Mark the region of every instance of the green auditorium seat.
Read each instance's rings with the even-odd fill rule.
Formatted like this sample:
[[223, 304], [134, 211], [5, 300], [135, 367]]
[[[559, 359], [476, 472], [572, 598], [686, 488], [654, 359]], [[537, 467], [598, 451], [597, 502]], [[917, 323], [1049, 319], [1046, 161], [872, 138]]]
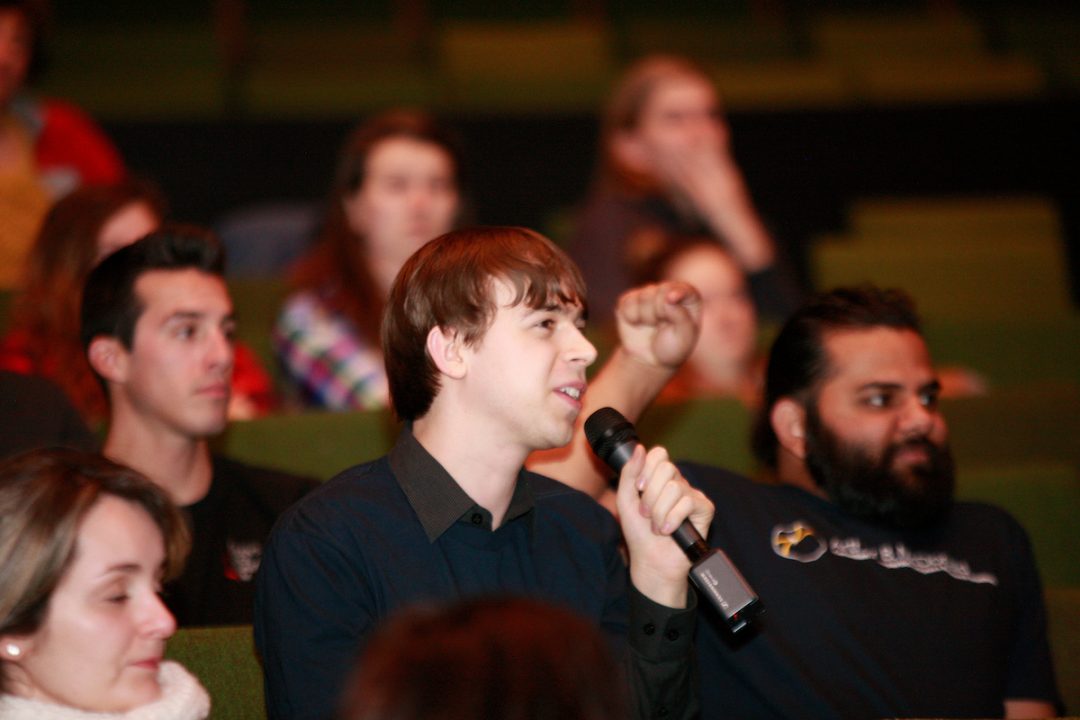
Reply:
[[274, 379], [279, 390], [283, 391], [287, 389], [287, 383], [281, 375], [271, 342], [271, 332], [282, 304], [289, 291], [287, 284], [282, 280], [276, 279], [233, 278], [228, 280], [228, 287], [237, 321], [237, 339], [252, 349], [267, 371]]
[[50, 69], [43, 83], [44, 92], [73, 100], [98, 118], [136, 120], [215, 117], [221, 114], [226, 92], [222, 60], [210, 18], [195, 18], [186, 22], [118, 21], [62, 27], [50, 39]]
[[551, 112], [595, 111], [615, 74], [614, 52], [607, 27], [577, 21], [541, 20], [530, 22], [448, 21], [441, 27], [436, 40], [436, 62], [439, 86], [443, 91], [442, 103], [461, 111]]
[[327, 480], [340, 471], [355, 464], [376, 458], [387, 452], [394, 442], [399, 428], [388, 411], [364, 412], [312, 412], [279, 415], [232, 423], [224, 435], [216, 440], [216, 449], [236, 459]]
[[313, 21], [309, 14], [298, 13], [298, 17], [252, 24], [253, 60], [245, 81], [244, 94], [245, 107], [253, 114], [280, 117], [357, 117], [360, 113], [398, 106], [429, 106], [436, 98], [436, 91], [421, 43], [410, 37], [388, 21], [328, 18]]
[[649, 445], [659, 444], [667, 448], [671, 457], [677, 460], [690, 460], [712, 464], [749, 474], [754, 470], [754, 462], [749, 446], [752, 413], [737, 401], [728, 399], [702, 399], [675, 404], [661, 404], [652, 406], [637, 424], [639, 434], [643, 442]]
[[862, 239], [887, 241], [921, 235], [931, 236], [945, 241], [958, 237], [990, 240], [1023, 238], [1026, 243], [1033, 239], [1057, 241], [1062, 230], [1057, 204], [1047, 198], [1036, 196], [971, 197], [865, 198], [852, 202], [848, 211], [849, 226]]
[[1080, 315], [1046, 319], [1036, 318], [1009, 320], [999, 320], [975, 318], [962, 320], [926, 320], [923, 331], [936, 364], [966, 367], [981, 374], [988, 382], [991, 393], [1020, 386], [1053, 383], [1080, 383]]
[[1080, 464], [1080, 444], [1075, 439], [1080, 436], [1080, 385], [1073, 383], [1043, 383], [993, 391], [988, 396], [946, 399], [942, 401], [942, 411], [949, 424], [951, 442], [959, 467], [976, 467], [997, 464], [1011, 465], [1030, 462], [1055, 462]]
[[811, 251], [812, 270], [816, 287], [827, 288], [870, 281], [883, 286], [903, 287], [913, 295], [926, 319], [1021, 319], [1063, 317], [1074, 313], [1070, 302], [1062, 247], [1060, 243], [1014, 242], [988, 242], [981, 238], [944, 238], [919, 234], [889, 242], [864, 242], [861, 236], [834, 239], [818, 242]]
[[1080, 478], [1074, 465], [1030, 463], [1012, 466], [977, 466], [959, 464], [957, 476], [957, 493], [959, 498], [989, 502], [1007, 510], [1017, 518], [1029, 534], [1044, 584], [1048, 586], [1080, 588], [1080, 563], [1076, 558], [1074, 528], [1080, 513]]
[[210, 720], [262, 720], [266, 717], [263, 694], [263, 674], [255, 652], [251, 625], [240, 626], [193, 628], [181, 628], [168, 642], [166, 656], [182, 664], [199, 679], [211, 697], [211, 709]]

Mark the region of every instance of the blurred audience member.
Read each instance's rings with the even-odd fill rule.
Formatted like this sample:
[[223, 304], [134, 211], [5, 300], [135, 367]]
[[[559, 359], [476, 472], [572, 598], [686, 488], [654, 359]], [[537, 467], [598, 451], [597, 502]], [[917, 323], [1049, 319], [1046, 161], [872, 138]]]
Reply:
[[314, 481], [212, 455], [208, 441], [226, 428], [233, 360], [233, 309], [223, 277], [223, 251], [213, 235], [199, 228], [169, 225], [107, 256], [88, 276], [83, 297], [80, 335], [91, 366], [106, 387], [110, 406], [110, 421], [103, 454], [144, 473], [184, 509], [192, 528], [193, 551], [185, 572], [168, 587], [167, 603], [182, 626], [251, 623], [254, 576], [260, 564], [263, 543], [278, 515], [315, 485]]
[[660, 395], [659, 401], [677, 402], [702, 397], [733, 397], [748, 407], [755, 407], [759, 403], [764, 369], [764, 358], [757, 345], [758, 327], [757, 316], [744, 273], [728, 251], [711, 238], [694, 238], [683, 241], [672, 240], [644, 259], [641, 281], [678, 281], [694, 286], [700, 292], [702, 303], [701, 328], [697, 342], [689, 357]]
[[179, 572], [189, 545], [183, 517], [163, 493], [138, 473], [94, 455], [68, 450], [34, 450], [0, 464], [0, 607], [0, 716], [8, 720], [76, 720], [113, 719], [198, 720], [209, 715], [209, 697], [197, 680], [178, 663], [162, 660], [166, 642], [177, 626], [159, 595], [163, 581]]
[[51, 382], [41, 377], [0, 370], [0, 425], [4, 430], [0, 435], [0, 459], [33, 448], [59, 446], [76, 448], [89, 451], [97, 448], [97, 441], [62, 391]]
[[379, 338], [379, 326], [392, 281], [405, 260], [425, 242], [450, 230], [459, 216], [461, 155], [455, 140], [428, 115], [397, 110], [376, 117], [355, 130], [345, 144], [329, 198], [325, 225], [313, 250], [300, 262], [293, 277], [297, 291], [288, 298], [274, 330], [275, 347], [285, 369], [311, 404], [332, 409], [361, 409], [387, 406], [389, 397]]
[[[120, 183], [79, 189], [58, 202], [49, 212], [28, 257], [22, 291], [15, 303], [11, 328], [0, 341], [0, 369], [44, 376], [61, 387], [87, 423], [95, 427], [106, 419], [107, 408], [103, 389], [92, 373], [79, 340], [79, 304], [84, 281], [97, 261], [155, 229], [163, 220], [165, 202], [149, 184], [130, 180]], [[234, 398], [230, 407], [230, 418], [252, 417], [275, 407], [272, 381], [249, 348], [239, 350], [233, 380]]]
[[641, 231], [678, 235], [709, 235], [721, 241], [749, 277], [755, 303], [763, 314], [782, 319], [798, 302], [800, 290], [758, 214], [729, 148], [729, 136], [717, 93], [707, 73], [687, 59], [653, 55], [636, 63], [626, 72], [609, 99], [603, 120], [599, 176], [581, 215], [570, 251], [586, 276], [592, 319], [609, 324], [617, 296], [631, 285], [626, 248]]
[[516, 720], [621, 720], [627, 717], [618, 679], [619, 669], [604, 638], [594, 624], [564, 608], [527, 598], [478, 597], [442, 606], [408, 608], [391, 619], [373, 638], [346, 692], [342, 720], [462, 720], [480, 718], [512, 718]]
[[0, 286], [10, 287], [19, 281], [21, 264], [39, 228], [42, 219], [53, 200], [82, 185], [117, 182], [125, 175], [121, 157], [99, 128], [82, 112], [70, 104], [32, 97], [26, 90], [26, 83], [41, 69], [43, 32], [49, 11], [47, 0], [0, 0]]

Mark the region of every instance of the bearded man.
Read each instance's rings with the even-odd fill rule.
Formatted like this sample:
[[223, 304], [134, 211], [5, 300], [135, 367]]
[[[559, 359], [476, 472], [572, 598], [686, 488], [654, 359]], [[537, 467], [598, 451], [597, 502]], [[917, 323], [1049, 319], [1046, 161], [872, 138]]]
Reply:
[[1047, 638], [1042, 591], [1027, 534], [1007, 513], [989, 505], [953, 501], [954, 480], [947, 425], [938, 408], [939, 385], [911, 300], [901, 292], [864, 287], [838, 290], [814, 298], [786, 322], [770, 351], [763, 407], [755, 431], [754, 450], [774, 482], [756, 483], [714, 467], [680, 464], [684, 476], [710, 498], [717, 509], [709, 539], [728, 554], [760, 596], [766, 609], [751, 637], [734, 637], [701, 620], [697, 638], [705, 717], [774, 718], [967, 717], [1048, 717], [1060, 709]]

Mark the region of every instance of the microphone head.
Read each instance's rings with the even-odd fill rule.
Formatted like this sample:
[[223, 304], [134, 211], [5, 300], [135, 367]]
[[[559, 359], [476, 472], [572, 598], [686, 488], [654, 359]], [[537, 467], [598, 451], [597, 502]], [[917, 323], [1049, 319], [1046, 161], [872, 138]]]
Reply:
[[584, 432], [589, 443], [596, 455], [610, 466], [617, 450], [628, 443], [635, 444], [639, 441], [634, 426], [618, 411], [610, 407], [604, 407], [592, 413], [586, 420], [584, 424]]

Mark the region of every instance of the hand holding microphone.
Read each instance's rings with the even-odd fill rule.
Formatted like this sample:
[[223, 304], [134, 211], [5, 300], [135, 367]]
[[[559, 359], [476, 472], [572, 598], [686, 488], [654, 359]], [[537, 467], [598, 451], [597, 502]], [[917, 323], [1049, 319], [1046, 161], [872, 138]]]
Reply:
[[[691, 562], [689, 577], [704, 598], [718, 610], [733, 633], [748, 627], [749, 618], [762, 610], [761, 602], [724, 553], [717, 549], [711, 549], [690, 521], [685, 519], [672, 533], [673, 538]], [[591, 415], [585, 422], [585, 433], [590, 445], [599, 458], [617, 472], [621, 472], [626, 463], [630, 461], [639, 442], [633, 426], [617, 411], [611, 408], [602, 408]], [[635, 549], [631, 546], [631, 563]]]

